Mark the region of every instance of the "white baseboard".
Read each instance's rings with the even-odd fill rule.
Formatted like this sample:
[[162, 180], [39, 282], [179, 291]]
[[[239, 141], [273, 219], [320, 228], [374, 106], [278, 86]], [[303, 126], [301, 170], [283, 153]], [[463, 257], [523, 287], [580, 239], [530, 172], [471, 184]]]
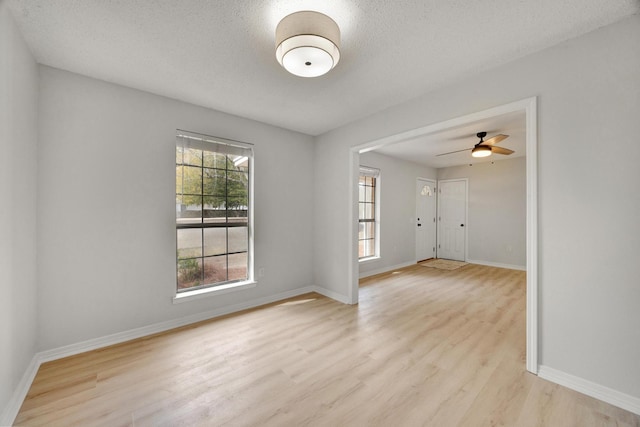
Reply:
[[223, 307], [216, 309], [180, 318], [154, 324], [93, 339], [41, 352], [40, 355], [42, 363], [105, 347], [162, 332], [198, 322], [271, 303], [315, 291], [315, 286], [309, 286], [251, 300], [241, 303]]
[[12, 426], [14, 421], [35, 377], [41, 363], [37, 353], [32, 359], [10, 399], [0, 416], [0, 426]]
[[335, 300], [344, 304], [349, 304], [349, 300], [348, 296], [340, 294], [334, 291], [329, 290], [318, 286], [314, 286], [313, 291], [329, 298]]
[[385, 267], [373, 270], [358, 273], [360, 279], [387, 272], [399, 269], [417, 264], [415, 260], [403, 263], [392, 266]]
[[526, 266], [515, 265], [511, 264], [499, 263], [487, 261], [478, 260], [474, 260], [468, 259], [466, 262], [473, 264], [476, 264], [488, 266], [509, 269], [522, 271], [526, 271]]
[[[20, 381], [8, 403], [0, 415], [0, 425], [12, 425], [15, 419], [41, 364], [50, 361], [157, 333], [205, 320], [275, 302], [311, 292], [315, 292], [342, 303], [348, 304], [348, 297], [327, 289], [315, 286], [308, 286], [297, 289], [198, 314], [155, 324], [98, 338], [67, 346], [45, 351], [35, 354]], [[538, 376], [542, 378], [640, 415], [640, 398], [632, 396], [543, 365], [539, 367]], [[385, 271], [389, 271], [402, 267], [396, 266]]]
[[595, 398], [634, 413], [640, 415], [640, 398], [629, 395], [621, 392], [564, 372], [543, 365], [539, 367], [538, 376], [542, 378]]
[[41, 364], [47, 362], [120, 343], [173, 329], [201, 321], [264, 305], [311, 292], [316, 292], [345, 304], [346, 298], [337, 293], [313, 286], [308, 286], [284, 292], [205, 312], [129, 330], [65, 346], [36, 353], [33, 357], [28, 367], [23, 375], [10, 400], [0, 415], [0, 426], [12, 425], [15, 419]]

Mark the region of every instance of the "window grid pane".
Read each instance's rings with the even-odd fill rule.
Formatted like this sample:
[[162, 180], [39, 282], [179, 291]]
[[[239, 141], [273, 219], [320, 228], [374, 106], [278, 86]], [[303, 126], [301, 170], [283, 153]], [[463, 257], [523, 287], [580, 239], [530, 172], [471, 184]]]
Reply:
[[202, 259], [198, 258], [190, 258], [178, 260], [178, 265], [177, 282], [178, 290], [192, 287], [201, 286], [203, 280], [202, 277]]
[[376, 207], [376, 177], [360, 174], [358, 184], [359, 204], [358, 208], [359, 218], [359, 225], [358, 236], [359, 242], [358, 246], [359, 252], [359, 258], [371, 257], [376, 255], [376, 221], [375, 217]]
[[[181, 144], [179, 136], [176, 148], [176, 221], [177, 243], [177, 291], [182, 291], [214, 286], [248, 279], [249, 243], [248, 215], [249, 203], [249, 167], [250, 157], [223, 153], [207, 150], [206, 144], [196, 148], [187, 148]], [[220, 147], [217, 143], [211, 147]]]

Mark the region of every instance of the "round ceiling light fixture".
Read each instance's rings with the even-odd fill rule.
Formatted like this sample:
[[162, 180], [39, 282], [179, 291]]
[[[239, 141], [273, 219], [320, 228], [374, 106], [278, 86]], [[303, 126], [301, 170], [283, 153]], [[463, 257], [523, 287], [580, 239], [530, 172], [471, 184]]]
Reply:
[[289, 15], [283, 18], [276, 28], [276, 57], [278, 61], [288, 72], [301, 77], [316, 77], [325, 74], [336, 66], [340, 58], [340, 31], [336, 22], [329, 17], [321, 13], [313, 11], [300, 11]]

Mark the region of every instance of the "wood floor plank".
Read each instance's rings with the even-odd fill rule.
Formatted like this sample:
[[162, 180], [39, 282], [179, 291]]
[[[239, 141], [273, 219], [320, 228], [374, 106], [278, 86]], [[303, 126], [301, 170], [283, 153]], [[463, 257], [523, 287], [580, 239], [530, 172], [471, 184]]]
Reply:
[[16, 420], [16, 425], [35, 426], [381, 426], [611, 426], [640, 427], [639, 416], [539, 378], [525, 371], [525, 322], [526, 276], [524, 272], [469, 264], [456, 270], [446, 271], [417, 265], [361, 280], [360, 303], [355, 306], [344, 305], [313, 293], [41, 365]]

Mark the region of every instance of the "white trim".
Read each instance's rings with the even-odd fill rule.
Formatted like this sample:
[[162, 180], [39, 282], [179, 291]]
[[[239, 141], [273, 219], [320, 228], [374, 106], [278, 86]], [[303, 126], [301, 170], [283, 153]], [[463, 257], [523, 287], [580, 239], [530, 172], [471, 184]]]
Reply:
[[540, 365], [538, 372], [538, 376], [544, 379], [566, 387], [592, 397], [618, 407], [634, 413], [640, 415], [640, 398], [629, 395], [607, 387], [544, 365]]
[[359, 153], [369, 152], [393, 143], [399, 142], [430, 134], [436, 133], [456, 127], [498, 116], [515, 112], [528, 111], [527, 109], [531, 103], [535, 104], [536, 97], [531, 97], [471, 114], [432, 124], [363, 143], [352, 147], [352, 151]]
[[176, 129], [176, 142], [174, 142], [174, 148], [178, 145], [178, 140], [182, 139], [182, 146], [185, 147], [184, 140], [195, 141], [207, 144], [207, 147], [197, 147], [207, 151], [219, 151], [228, 154], [232, 152], [219, 146], [232, 147], [240, 151], [239, 155], [248, 158], [248, 183], [247, 230], [248, 234], [247, 259], [247, 280], [240, 282], [229, 283], [212, 287], [176, 293], [172, 299], [173, 304], [181, 303], [210, 296], [243, 290], [255, 287], [257, 283], [255, 279], [254, 252], [255, 247], [254, 234], [254, 218], [255, 202], [254, 177], [255, 173], [254, 144], [214, 136], [180, 129]]
[[[176, 129], [176, 138], [183, 138], [191, 142], [196, 141], [197, 148], [212, 151], [216, 151], [220, 150], [226, 154], [231, 154], [223, 150], [219, 149], [217, 145], [221, 145], [238, 149], [252, 152], [254, 144], [205, 134], [180, 129]], [[206, 143], [206, 147], [202, 143]], [[184, 141], [182, 146], [185, 146]], [[254, 155], [251, 152], [251, 157]], [[211, 147], [214, 150], [210, 150]]]
[[9, 426], [13, 424], [18, 413], [28, 392], [40, 366], [41, 362], [38, 354], [33, 356], [33, 357], [13, 393], [9, 401], [0, 415], [0, 426]]
[[[437, 218], [438, 212], [438, 194], [437, 179], [426, 178], [420, 177], [416, 177], [416, 194], [414, 194], [416, 206], [416, 212], [415, 216], [417, 225], [419, 211], [418, 213], [419, 207], [418, 208], [419, 203], [418, 200], [420, 196], [417, 193], [418, 186], [418, 182], [427, 182], [432, 183], [434, 194], [433, 193], [434, 201], [434, 213], [433, 211], [434, 219], [433, 225], [435, 228], [435, 240], [433, 248], [432, 255], [434, 258], [437, 257], [437, 249], [438, 223], [435, 219]], [[419, 246], [418, 237], [418, 230], [416, 225], [414, 234], [416, 239], [415, 251], [416, 261], [418, 258], [418, 244]]]
[[199, 289], [178, 293], [172, 300], [173, 304], [177, 304], [223, 294], [254, 288], [257, 286], [257, 282], [250, 280], [241, 282], [233, 283], [212, 287]]
[[[438, 132], [470, 123], [509, 113], [525, 111], [526, 119], [526, 164], [527, 198], [526, 210], [527, 246], [526, 337], [526, 369], [536, 375], [538, 371], [538, 230], [538, 206], [537, 183], [538, 176], [537, 163], [537, 99], [535, 96], [467, 115], [392, 135], [353, 146], [350, 150], [350, 160], [357, 159], [360, 153], [371, 151], [390, 144]], [[354, 214], [357, 210], [353, 203], [354, 172], [351, 165], [350, 174], [351, 195], [349, 202], [349, 231], [353, 229]], [[353, 237], [349, 247], [350, 262], [348, 267], [350, 273], [357, 270], [357, 248]], [[356, 292], [353, 304], [357, 303], [357, 289], [358, 281], [357, 274], [350, 274], [351, 282], [349, 289], [350, 293]]]
[[314, 286], [312, 291], [341, 303], [346, 304], [352, 305], [349, 296], [341, 294], [331, 290], [318, 286]]
[[368, 177], [378, 178], [380, 175], [380, 169], [378, 168], [366, 166], [364, 165], [360, 165], [359, 168], [359, 175], [370, 176]]
[[416, 260], [411, 261], [403, 263], [392, 266], [389, 266], [369, 271], [359, 273], [359, 277], [360, 279], [392, 271], [410, 266], [416, 264]]
[[537, 98], [533, 97], [519, 102], [524, 106], [526, 118], [526, 215], [526, 269], [527, 273], [526, 284], [526, 369], [534, 374], [538, 374], [538, 343], [539, 339], [538, 332], [538, 206], [537, 183], [538, 176], [537, 161]]
[[248, 266], [248, 281], [256, 282], [255, 259], [255, 240], [254, 236], [255, 224], [255, 215], [254, 213], [256, 209], [255, 186], [255, 157], [252, 149], [249, 165], [249, 192], [248, 219], [248, 245], [247, 252], [248, 260], [247, 258]]
[[[362, 165], [359, 165], [358, 175], [358, 203], [360, 203], [359, 186], [359, 177], [364, 175], [365, 176], [373, 177], [375, 179], [374, 190], [375, 188], [374, 197], [374, 225], [375, 229], [374, 248], [374, 255], [364, 258], [359, 258], [359, 263], [377, 260], [381, 259], [381, 236], [380, 232], [381, 214], [380, 204], [381, 185], [382, 181], [381, 176], [381, 169]], [[358, 233], [359, 231], [359, 210], [358, 212]], [[359, 255], [359, 246], [358, 248], [358, 257]]]
[[[348, 232], [351, 237], [348, 242], [348, 253], [351, 260], [348, 264], [348, 278], [350, 281], [350, 285], [347, 290], [348, 295], [347, 300], [347, 304], [357, 304], [359, 297], [359, 285], [358, 281], [359, 269], [358, 231], [359, 214], [358, 207], [359, 196], [358, 192], [359, 172], [360, 168], [359, 161], [360, 157], [358, 151], [349, 150], [349, 181], [348, 220]], [[341, 299], [333, 298], [339, 301]]]
[[516, 265], [512, 264], [500, 263], [493, 262], [480, 260], [472, 260], [471, 259], [467, 260], [468, 263], [494, 267], [509, 269], [521, 271], [526, 271], [526, 266]]
[[382, 187], [384, 184], [384, 179], [380, 176], [383, 174], [379, 171], [378, 177], [376, 178], [374, 199], [375, 198], [374, 204], [375, 214], [375, 233], [374, 246], [375, 256], [379, 258], [381, 257], [381, 223], [382, 219], [381, 210], [381, 195]]
[[42, 362], [51, 361], [108, 346], [124, 342], [173, 329], [183, 326], [229, 314], [271, 303], [315, 291], [315, 286], [309, 286], [300, 288], [224, 307], [184, 317], [137, 328], [65, 346], [41, 352], [40, 355]]

